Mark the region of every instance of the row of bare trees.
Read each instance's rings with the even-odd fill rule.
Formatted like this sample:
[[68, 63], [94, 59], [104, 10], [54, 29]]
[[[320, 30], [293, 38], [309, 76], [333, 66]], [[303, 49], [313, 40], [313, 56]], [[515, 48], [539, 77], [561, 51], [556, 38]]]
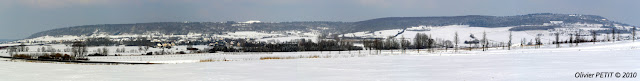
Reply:
[[[582, 38], [581, 34], [583, 34], [579, 31], [572, 35], [570, 34], [568, 40], [563, 40], [565, 41], [560, 40], [560, 36], [559, 38], [560, 33], [554, 33], [555, 37], [555, 42], [554, 40], [553, 44], [556, 44], [556, 48], [560, 48], [560, 44], [563, 43], [572, 43], [574, 44], [569, 44], [569, 46], [577, 46], [580, 44], [578, 43], [587, 42], [593, 42], [594, 44], [597, 42], [611, 41], [613, 42], [622, 40], [622, 39], [619, 32], [616, 32], [616, 29], [612, 29], [610, 35], [607, 32], [607, 35], [605, 39], [600, 40], [599, 41], [597, 36], [600, 35], [595, 31], [590, 31], [592, 39], [590, 40]], [[631, 40], [635, 42], [636, 38], [636, 27], [633, 27], [631, 30]], [[617, 35], [615, 34], [617, 33]]]
[[408, 40], [403, 36], [399, 38], [394, 37], [392, 36], [388, 37], [385, 39], [369, 39], [363, 40], [363, 42], [365, 49], [370, 50], [382, 50], [403, 49], [401, 50], [410, 49], [418, 49], [419, 52], [420, 50], [421, 49], [427, 49], [428, 52], [433, 52], [435, 47], [436, 48], [442, 48], [444, 47], [446, 49], [456, 47], [459, 41], [457, 40], [458, 38], [454, 41], [453, 42], [448, 40], [438, 39], [432, 37], [432, 36], [422, 33], [418, 33], [413, 39], [413, 43]]
[[[363, 40], [365, 49], [372, 50], [378, 50], [401, 49], [428, 49], [428, 51], [433, 51], [432, 48], [440, 48], [444, 47], [446, 51], [449, 47], [453, 47], [456, 53], [459, 49], [459, 45], [460, 39], [457, 31], [456, 33], [455, 31], [453, 41], [439, 41], [429, 35], [421, 33], [416, 34], [415, 38], [413, 39], [413, 43], [410, 42], [403, 37], [398, 40], [393, 37], [389, 37], [383, 40], [379, 39], [369, 40]], [[607, 39], [601, 40], [596, 39], [598, 35], [596, 31], [591, 31], [592, 37], [594, 37], [590, 40], [584, 38], [581, 34], [582, 32], [578, 31], [574, 34], [569, 34], [568, 40], [560, 40], [560, 33], [554, 33], [556, 40], [551, 44], [556, 44], [556, 47], [560, 47], [560, 43], [573, 43], [569, 46], [577, 46], [580, 44], [578, 43], [587, 42], [610, 41], [614, 41], [621, 40], [620, 34], [614, 28], [611, 32], [613, 35], [607, 37]], [[507, 43], [502, 42], [498, 43], [490, 43], [490, 41], [487, 37], [486, 32], [482, 32], [482, 38], [474, 44], [479, 43], [483, 51], [487, 51], [489, 47], [496, 46], [500, 46], [507, 49], [507, 50], [511, 50], [512, 43], [513, 37], [512, 32], [509, 32], [508, 39]], [[522, 38], [521, 46], [528, 45], [535, 45], [535, 48], [539, 48], [543, 44], [541, 36], [537, 36], [526, 45], [526, 39]], [[631, 33], [633, 41], [636, 39], [635, 35], [636, 29], [634, 26]], [[470, 37], [474, 38], [473, 35]]]

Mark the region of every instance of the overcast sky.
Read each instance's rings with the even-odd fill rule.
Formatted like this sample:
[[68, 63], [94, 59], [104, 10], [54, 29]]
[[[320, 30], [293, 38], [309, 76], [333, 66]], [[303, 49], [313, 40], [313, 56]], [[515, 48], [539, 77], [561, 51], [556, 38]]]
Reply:
[[36, 32], [59, 28], [82, 25], [103, 24], [117, 24], [134, 23], [157, 22], [179, 22], [184, 21], [205, 22], [238, 21], [257, 20], [269, 22], [296, 21], [341, 21], [350, 22], [385, 17], [411, 17], [436, 16], [481, 15], [506, 16], [527, 14], [534, 13], [549, 13], [580, 14], [600, 15], [615, 21], [631, 24], [637, 26], [640, 24], [640, 12], [638, 4], [640, 0], [312, 0], [200, 0], [2, 0], [0, 3], [0, 39], [19, 39], [24, 38]]

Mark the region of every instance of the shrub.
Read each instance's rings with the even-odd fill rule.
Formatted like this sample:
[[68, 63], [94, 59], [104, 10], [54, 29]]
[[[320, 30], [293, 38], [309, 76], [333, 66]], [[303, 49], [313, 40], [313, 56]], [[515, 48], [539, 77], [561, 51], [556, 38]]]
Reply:
[[186, 52], [182, 51], [178, 52], [175, 54], [186, 54]]
[[260, 60], [264, 60], [279, 59], [291, 59], [306, 58], [322, 58], [320, 56], [314, 55], [312, 56], [305, 56], [291, 57], [292, 56], [286, 57], [260, 57]]
[[66, 54], [65, 53], [62, 57], [62, 60], [72, 60], [73, 59], [70, 55]]
[[21, 58], [28, 59], [32, 59], [32, 56], [25, 54], [19, 54], [12, 56], [15, 58]]
[[53, 55], [46, 54], [41, 56], [38, 56], [37, 60], [38, 59], [42, 59], [40, 60], [45, 59], [53, 59], [52, 55], [53, 57]]
[[281, 57], [261, 57], [260, 60], [264, 60], [275, 59], [285, 59]]
[[58, 53], [55, 54], [51, 57], [58, 58], [62, 58], [64, 56], [62, 54]]
[[93, 53], [94, 54], [90, 54], [87, 56], [108, 56], [105, 54]]

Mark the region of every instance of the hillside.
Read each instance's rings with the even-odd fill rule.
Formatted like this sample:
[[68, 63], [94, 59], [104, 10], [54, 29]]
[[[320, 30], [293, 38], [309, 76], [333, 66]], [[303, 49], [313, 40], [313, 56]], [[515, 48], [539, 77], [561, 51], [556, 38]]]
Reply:
[[[64, 35], [87, 36], [99, 33], [113, 35], [144, 34], [157, 33], [171, 35], [182, 35], [191, 33], [210, 34], [222, 34], [226, 32], [245, 31], [258, 31], [262, 32], [283, 31], [301, 31], [305, 32], [316, 31], [324, 33], [348, 33], [364, 31], [374, 31], [392, 29], [401, 29], [419, 25], [436, 26], [459, 25], [468, 25], [474, 27], [491, 27], [527, 26], [523, 28], [516, 27], [518, 31], [522, 31], [524, 29], [537, 29], [538, 27], [532, 27], [527, 25], [542, 25], [551, 21], [562, 21], [565, 23], [582, 23], [611, 25], [630, 26], [627, 24], [611, 21], [603, 17], [595, 15], [565, 14], [537, 13], [538, 14], [533, 14], [510, 16], [486, 16], [478, 15], [456, 16], [428, 17], [394, 17], [380, 18], [356, 22], [336, 22], [322, 21], [300, 22], [252, 23], [232, 22], [234, 21], [222, 22], [159, 22], [147, 23], [125, 24], [113, 24], [91, 25], [78, 26], [62, 28], [39, 32], [31, 35], [27, 38], [34, 38], [44, 36], [59, 36]], [[544, 29], [550, 29], [548, 25], [541, 28]]]
[[269, 23], [239, 23], [229, 21], [231, 22], [163, 22], [147, 23], [125, 24], [114, 24], [92, 25], [76, 26], [72, 27], [55, 29], [36, 33], [27, 38], [32, 38], [44, 36], [49, 35], [49, 36], [72, 35], [80, 36], [81, 34], [86, 36], [98, 33], [105, 33], [111, 35], [139, 34], [158, 33], [167, 34], [184, 35], [190, 33], [213, 34], [219, 34], [224, 32], [247, 31], [267, 31], [265, 32], [274, 31], [299, 30], [303, 31], [316, 30], [324, 29], [322, 27], [329, 27], [326, 29], [337, 29], [334, 27], [346, 27], [343, 25], [348, 25], [348, 23], [340, 22], [291, 22]]

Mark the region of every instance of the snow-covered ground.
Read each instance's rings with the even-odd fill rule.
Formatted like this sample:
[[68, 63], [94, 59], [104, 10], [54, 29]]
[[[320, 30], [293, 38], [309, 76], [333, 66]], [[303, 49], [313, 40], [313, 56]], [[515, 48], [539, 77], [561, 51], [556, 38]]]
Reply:
[[[87, 81], [104, 80], [108, 81], [137, 80], [160, 81], [205, 80], [209, 81], [226, 80], [238, 81], [257, 80], [277, 81], [281, 80], [296, 81], [333, 81], [337, 80], [346, 81], [364, 81], [379, 80], [404, 81], [408, 80], [449, 81], [466, 81], [489, 80], [512, 81], [531, 80], [535, 81], [546, 80], [574, 81], [593, 80], [613, 80], [636, 81], [640, 78], [575, 78], [576, 72], [640, 72], [640, 48], [640, 42], [620, 41], [619, 42], [583, 43], [576, 47], [570, 47], [566, 44], [559, 48], [555, 48], [555, 45], [546, 45], [536, 49], [529, 47], [516, 47], [512, 50], [502, 50], [502, 48], [493, 48], [485, 52], [476, 50], [453, 53], [449, 51], [440, 51], [436, 53], [425, 53], [423, 49], [419, 54], [416, 50], [410, 50], [406, 53], [386, 51], [379, 55], [371, 54], [361, 57], [347, 57], [353, 55], [343, 51], [339, 54], [331, 52], [333, 56], [345, 56], [345, 57], [285, 59], [277, 60], [241, 60], [237, 61], [166, 64], [150, 65], [92, 65], [70, 64], [38, 63], [0, 61], [0, 78], [7, 81], [60, 80], [74, 80]], [[292, 52], [288, 53], [262, 53], [230, 54], [220, 53], [209, 56], [199, 56], [195, 54], [190, 56], [205, 57], [242, 58], [254, 58], [258, 56], [280, 56], [287, 55], [296, 56], [304, 54], [312, 54], [318, 52]], [[174, 56], [174, 58], [189, 57], [185, 56]], [[165, 59], [172, 56], [164, 55]], [[319, 54], [328, 54], [326, 51]]]

